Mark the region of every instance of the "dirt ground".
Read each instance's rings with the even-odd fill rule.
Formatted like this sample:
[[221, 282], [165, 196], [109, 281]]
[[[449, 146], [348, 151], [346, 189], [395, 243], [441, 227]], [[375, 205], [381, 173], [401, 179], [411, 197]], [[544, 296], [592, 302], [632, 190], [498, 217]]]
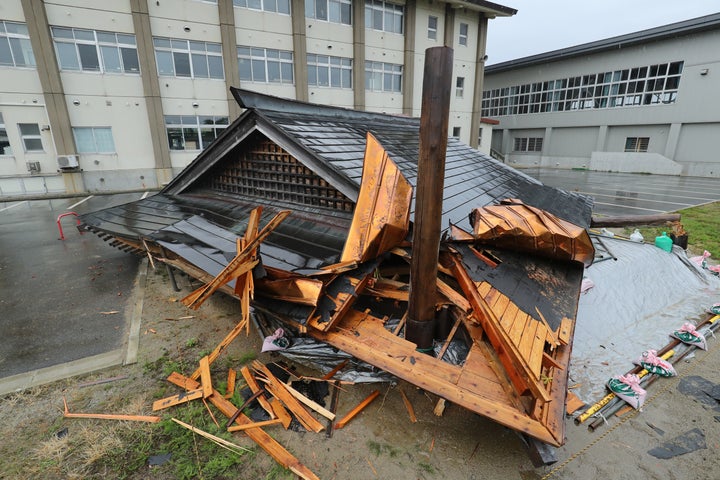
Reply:
[[[608, 420], [609, 424], [591, 432], [567, 418], [567, 443], [556, 451], [557, 464], [534, 468], [521, 437], [509, 429], [450, 404], [441, 418], [432, 414], [437, 398], [406, 383], [347, 385], [339, 396], [338, 415], [343, 416], [376, 388], [381, 396], [344, 428], [328, 439], [324, 433], [298, 432], [273, 425], [265, 430], [322, 479], [542, 479], [616, 478], [631, 479], [716, 479], [720, 470], [720, 373], [716, 366], [720, 358], [718, 339], [709, 339], [709, 352], [698, 351], [676, 367], [679, 377], [659, 380], [650, 387], [643, 411]], [[212, 475], [210, 462], [198, 452], [207, 440], [194, 436], [189, 444], [168, 441], [167, 422], [158, 424], [63, 418], [63, 396], [73, 412], [151, 414], [153, 400], [180, 392], [163, 378], [174, 366], [188, 373], [236, 325], [240, 308], [235, 300], [216, 294], [197, 311], [189, 310], [177, 301], [192, 290], [187, 278], [180, 279], [181, 292], [174, 292], [164, 272], [150, 270], [133, 293], [143, 306], [137, 363], [62, 381], [0, 398], [0, 479], [128, 478], [133, 479], [216, 478], [266, 479], [291, 477], [245, 435], [234, 433], [232, 441], [251, 450], [223, 476]], [[255, 358], [265, 362], [283, 360], [276, 354], [260, 353], [261, 340], [252, 330], [249, 337], [240, 336], [212, 367], [213, 382], [224, 380], [228, 367], [237, 368]], [[198, 473], [179, 473], [171, 461], [159, 466], [148, 466], [148, 457], [170, 452], [174, 458], [187, 453]], [[400, 394], [400, 388], [407, 394], [419, 421], [411, 423]], [[177, 406], [162, 412], [166, 417], [190, 415], [189, 407]], [[301, 373], [318, 376], [318, 372], [299, 367]], [[193, 414], [209, 418], [207, 411], [195, 409]]]

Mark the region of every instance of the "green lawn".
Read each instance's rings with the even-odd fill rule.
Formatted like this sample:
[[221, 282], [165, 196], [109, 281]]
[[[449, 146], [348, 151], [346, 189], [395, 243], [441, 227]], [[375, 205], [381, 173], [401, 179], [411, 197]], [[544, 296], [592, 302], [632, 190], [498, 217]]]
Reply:
[[[675, 212], [681, 214], [681, 224], [688, 235], [688, 255], [701, 255], [705, 249], [712, 254], [711, 260], [713, 264], [720, 261], [720, 201], [704, 205], [681, 210]], [[673, 231], [671, 227], [653, 227], [638, 228], [647, 242], [653, 242], [655, 237], [659, 235], [664, 231], [669, 234]], [[633, 232], [634, 228], [626, 228], [624, 234], [629, 235]]]

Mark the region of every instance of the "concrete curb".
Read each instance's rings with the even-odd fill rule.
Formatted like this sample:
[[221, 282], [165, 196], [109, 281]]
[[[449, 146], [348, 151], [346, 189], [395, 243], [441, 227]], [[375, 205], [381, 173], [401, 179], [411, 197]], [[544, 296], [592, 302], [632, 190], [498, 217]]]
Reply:
[[149, 268], [149, 263], [147, 259], [144, 259], [139, 266], [136, 284], [136, 296], [131, 318], [125, 358], [123, 365], [128, 365], [136, 363], [138, 350], [144, 298], [144, 294], [146, 289], [147, 275]]

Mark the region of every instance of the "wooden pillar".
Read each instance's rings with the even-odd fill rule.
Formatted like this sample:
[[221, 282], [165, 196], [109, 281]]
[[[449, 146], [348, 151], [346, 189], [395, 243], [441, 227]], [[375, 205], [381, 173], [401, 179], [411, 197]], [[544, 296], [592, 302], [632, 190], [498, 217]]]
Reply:
[[406, 339], [416, 344], [419, 350], [426, 350], [432, 347], [435, 314], [437, 267], [439, 253], [446, 154], [450, 98], [452, 87], [453, 50], [448, 47], [434, 47], [426, 50], [423, 79], [419, 151], [414, 223], [408, 318], [406, 326]]

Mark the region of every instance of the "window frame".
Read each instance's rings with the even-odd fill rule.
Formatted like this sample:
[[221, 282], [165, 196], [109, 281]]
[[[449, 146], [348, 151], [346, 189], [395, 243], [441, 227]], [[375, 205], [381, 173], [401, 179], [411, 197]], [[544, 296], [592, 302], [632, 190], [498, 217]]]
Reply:
[[[405, 6], [383, 0], [365, 0], [364, 10], [365, 18], [365, 28], [380, 31], [402, 35], [404, 34]], [[377, 25], [378, 17], [381, 25]]]
[[[208, 115], [165, 115], [164, 120], [167, 140], [170, 152], [179, 151], [197, 152], [204, 150], [219, 137], [228, 126], [229, 117], [225, 116]], [[186, 148], [186, 132], [190, 130], [194, 131], [194, 138], [197, 142], [199, 148], [192, 149]], [[173, 148], [170, 129], [175, 130], [179, 130], [182, 148]], [[206, 144], [203, 135], [203, 130], [213, 130], [213, 139]], [[212, 123], [201, 123], [201, 119], [212, 119]], [[189, 119], [193, 119], [192, 123]]]
[[[27, 68], [36, 68], [36, 61], [30, 40], [29, 33], [8, 32], [7, 26], [12, 25], [16, 29], [27, 31], [27, 23], [19, 22], [4, 21], [0, 20], [0, 42], [6, 39], [7, 51], [10, 56], [11, 63], [0, 63], [0, 67]], [[17, 57], [20, 52], [23, 58], [23, 63], [19, 65]], [[26, 60], [25, 58], [28, 53], [29, 56]]]
[[650, 137], [626, 137], [625, 143], [624, 152], [633, 153], [644, 153], [648, 152], [649, 144]]
[[[438, 27], [438, 18], [437, 16], [429, 15], [428, 17], [427, 38], [433, 40], [437, 41]], [[435, 22], [434, 28], [431, 24], [431, 21], [434, 20], [434, 24]]]
[[[225, 80], [225, 68], [221, 43], [175, 38], [153, 36], [153, 48], [157, 66], [157, 72], [159, 77], [189, 78], [194, 79]], [[166, 73], [160, 69], [167, 64], [168, 58], [172, 63], [172, 73]], [[212, 75], [213, 69], [218, 67], [218, 60], [222, 76]], [[205, 66], [206, 75], [202, 75], [198, 70], [198, 66]], [[204, 62], [196, 63], [203, 56]], [[183, 74], [178, 74], [180, 66]], [[210, 64], [212, 58], [215, 62]], [[212, 51], [208, 48], [212, 45]], [[197, 48], [202, 45], [203, 49]]]
[[[403, 73], [403, 65], [383, 62], [376, 62], [365, 60], [365, 89], [369, 91], [393, 93], [402, 93]], [[387, 87], [389, 82], [390, 88]], [[376, 83], [380, 83], [379, 87]]]
[[0, 143], [0, 156], [13, 156], [12, 147], [9, 140], [9, 136], [7, 132], [7, 129], [2, 112], [0, 112]]
[[[44, 146], [42, 140], [42, 136], [39, 124], [35, 123], [18, 123], [18, 129], [25, 153], [44, 153], [45, 151]], [[40, 149], [29, 148], [26, 140], [38, 140], [40, 143]], [[33, 126], [37, 129], [37, 133], [23, 133], [23, 126]]]
[[[233, 0], [233, 6], [239, 8], [246, 8], [251, 10], [268, 12], [283, 15], [291, 15], [292, 11], [291, 0], [255, 0], [260, 2], [260, 9], [250, 5], [249, 0]], [[286, 4], [287, 9], [280, 10], [281, 3], [284, 7]], [[270, 8], [272, 3], [274, 4], [274, 8]]]
[[509, 86], [484, 91], [481, 111], [483, 116], [492, 117], [533, 113], [556, 112], [579, 110], [664, 105], [676, 103], [685, 61], [679, 60], [658, 64], [624, 68], [613, 71], [590, 73], [540, 82]]
[[[458, 44], [462, 46], [468, 46], [469, 32], [469, 24], [460, 21], [458, 32], [459, 33], [458, 40]], [[462, 32], [464, 27], [464, 33]]]
[[[308, 53], [306, 57], [306, 61], [308, 69], [308, 87], [353, 89], [353, 59], [344, 57], [332, 56]], [[326, 72], [327, 85], [320, 83], [321, 75], [321, 71]], [[333, 85], [334, 75], [339, 75], [340, 82], [340, 86]], [[320, 59], [328, 59], [327, 63], [317, 61]], [[315, 81], [312, 80], [312, 72], [315, 71]], [[344, 84], [343, 79], [347, 79], [348, 85]]]
[[542, 137], [515, 137], [513, 144], [513, 152], [518, 153], [541, 153], [543, 148], [544, 138]]
[[464, 98], [464, 89], [465, 77], [461, 77], [459, 76], [457, 77], [456, 78], [456, 89], [455, 94], [456, 98]]
[[[78, 154], [115, 154], [117, 153], [111, 126], [81, 127], [77, 127], [73, 126], [72, 129], [74, 139]], [[101, 150], [99, 146], [102, 142], [102, 140], [98, 141], [98, 135], [101, 131], [110, 133], [109, 137], [112, 144], [112, 150]], [[89, 131], [92, 137], [93, 149], [89, 150], [82, 147], [83, 143], [79, 137], [79, 133], [86, 133]]]
[[[323, 21], [336, 24], [352, 26], [353, 22], [353, 10], [351, 0], [305, 0], [305, 17], [319, 21]], [[344, 14], [347, 14], [347, 21], [344, 21]]]
[[[59, 69], [63, 71], [77, 71], [85, 73], [141, 75], [141, 71], [137, 46], [137, 40], [134, 33], [128, 33], [55, 26], [51, 26], [50, 29]], [[87, 55], [92, 53], [97, 63], [97, 68], [84, 68], [83, 53]], [[115, 52], [118, 68], [110, 68], [108, 52]], [[72, 54], [75, 62], [70, 65], [66, 56]], [[92, 39], [81, 37], [92, 34]], [[107, 38], [112, 36], [114, 40]]]
[[[270, 49], [262, 47], [237, 46], [238, 68], [239, 77], [241, 81], [270, 84], [278, 84], [295, 85], [294, 58], [294, 52], [290, 51], [275, 49]], [[270, 64], [277, 63], [280, 80], [276, 81], [270, 80]], [[262, 62], [263, 66], [263, 80], [255, 79], [255, 66], [258, 62]], [[250, 75], [250, 79], [242, 73], [243, 59], [249, 61]], [[285, 79], [283, 73], [286, 69], [283, 69], [283, 66], [290, 66], [290, 76], [289, 81]], [[277, 52], [277, 57], [269, 57], [267, 52]], [[241, 54], [241, 50], [248, 50], [248, 53], [242, 52]]]

